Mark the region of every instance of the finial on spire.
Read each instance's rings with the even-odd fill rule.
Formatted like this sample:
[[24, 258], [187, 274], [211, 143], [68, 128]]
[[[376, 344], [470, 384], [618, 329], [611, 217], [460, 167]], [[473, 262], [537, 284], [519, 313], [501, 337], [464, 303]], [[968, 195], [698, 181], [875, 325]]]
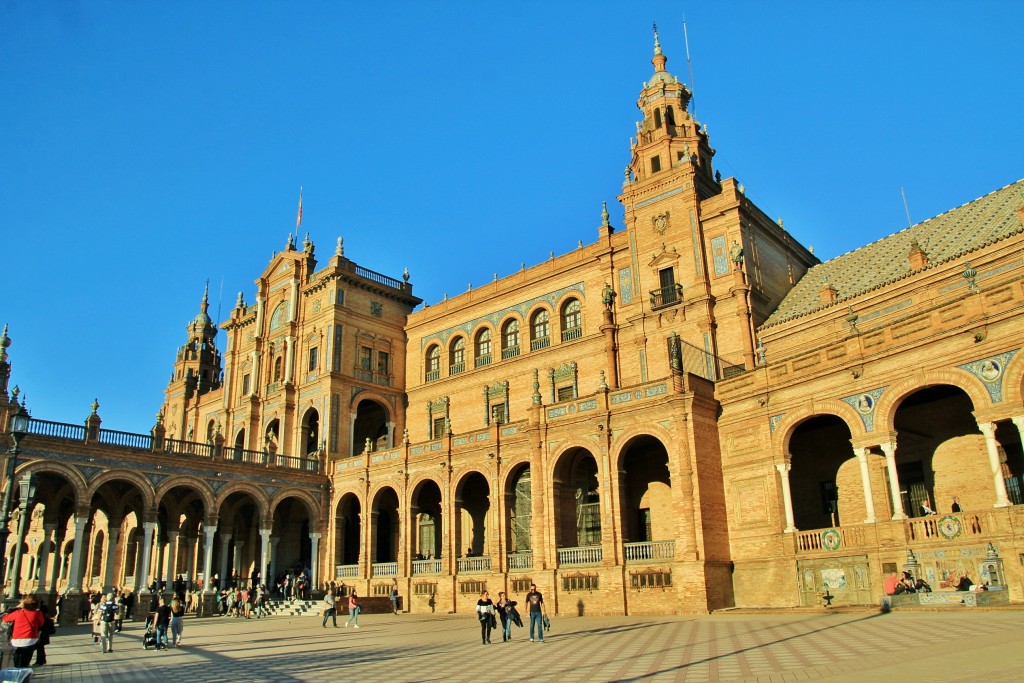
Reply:
[[335, 256], [340, 257], [344, 257], [343, 238], [339, 236], [337, 239], [337, 243], [336, 247]]
[[653, 27], [654, 41], [654, 55], [661, 55], [662, 53], [658, 33], [657, 26], [656, 22], [651, 26]]
[[404, 268], [402, 277], [404, 282], [408, 283], [410, 278], [410, 274], [408, 268]]
[[303, 240], [304, 252], [310, 252], [312, 247], [312, 243], [309, 238], [309, 234], [310, 233], [306, 232], [304, 242]]
[[608, 226], [610, 217], [609, 213], [607, 209], [607, 203], [605, 200], [602, 204], [602, 214], [601, 212], [602, 219], [602, 226]]
[[295, 251], [294, 244], [293, 234], [289, 232], [285, 250], [288, 251]]
[[236, 302], [236, 308], [244, 308], [245, 304], [242, 291], [239, 291]]

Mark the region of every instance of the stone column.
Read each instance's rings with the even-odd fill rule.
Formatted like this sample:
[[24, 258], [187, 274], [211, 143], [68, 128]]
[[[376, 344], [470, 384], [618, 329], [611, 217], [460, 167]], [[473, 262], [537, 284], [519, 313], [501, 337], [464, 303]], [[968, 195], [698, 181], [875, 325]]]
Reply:
[[135, 592], [138, 593], [147, 590], [150, 584], [149, 579], [150, 568], [152, 565], [153, 545], [153, 541], [158, 526], [156, 522], [146, 522], [143, 524], [144, 534], [144, 540], [140, 547], [140, 553], [143, 556], [139, 571], [136, 575], [135, 588]]
[[112, 590], [114, 586], [114, 573], [117, 557], [117, 548], [120, 537], [120, 527], [108, 528], [108, 541], [101, 584], [104, 592]]
[[140, 534], [138, 529], [135, 530], [135, 540], [137, 549], [136, 554], [136, 560], [133, 574], [134, 578], [133, 591], [139, 593], [140, 585], [145, 586], [145, 578], [142, 574], [143, 560], [147, 551], [141, 539], [140, 541]]
[[996, 423], [992, 422], [983, 423], [979, 422], [978, 426], [984, 436], [992, 474], [996, 499], [994, 508], [1007, 507], [1011, 505], [1009, 500], [998, 452], [998, 443], [995, 437]]
[[311, 564], [310, 569], [311, 573], [310, 582], [311, 588], [318, 588], [318, 570], [319, 552], [318, 548], [321, 535], [319, 532], [310, 532], [309, 536], [311, 543]]
[[896, 442], [881, 443], [880, 446], [885, 456], [887, 468], [889, 476], [890, 492], [893, 503], [893, 520], [900, 520], [907, 519], [906, 513], [903, 507], [903, 503], [901, 495], [898, 475], [895, 460]]
[[168, 589], [172, 586], [176, 578], [177, 559], [179, 531], [167, 531], [168, 540], [166, 554], [166, 578]]
[[855, 451], [860, 467], [866, 512], [865, 523], [872, 523], [876, 522], [873, 498], [870, 482], [870, 473], [868, 465], [868, 457], [870, 454], [870, 448], [860, 448]]
[[270, 553], [272, 545], [271, 538], [272, 530], [260, 528], [259, 533], [261, 540], [257, 566], [258, 571], [263, 583], [269, 587], [271, 586], [273, 579], [267, 576], [268, 570], [268, 554]]
[[50, 550], [51, 545], [57, 525], [55, 523], [43, 524], [44, 534], [42, 548], [40, 555], [38, 572], [39, 580], [37, 586], [37, 593], [46, 593], [48, 580], [47, 572], [49, 564]]
[[89, 517], [76, 516], [74, 521], [75, 527], [75, 535], [73, 545], [71, 565], [68, 580], [68, 589], [72, 592], [81, 592], [82, 588], [82, 573], [81, 558], [85, 554], [84, 541], [85, 531], [89, 521]]
[[219, 575], [223, 586], [227, 586], [231, 584], [228, 580], [228, 555], [230, 547], [231, 538], [231, 534], [227, 532], [223, 532], [221, 538], [221, 559]]
[[212, 570], [214, 537], [217, 531], [217, 527], [204, 526], [204, 533], [205, 540], [204, 545], [204, 549], [203, 570], [205, 574], [203, 593], [214, 593], [212, 578], [214, 573]]
[[791, 465], [788, 461], [784, 463], [776, 463], [776, 468], [779, 472], [782, 489], [784, 508], [786, 523], [785, 533], [792, 533], [797, 531], [795, 525], [791, 493], [789, 475], [791, 469]]
[[276, 557], [277, 559], [277, 547], [280, 539], [277, 537], [271, 536], [269, 537], [270, 545], [270, 550], [269, 571], [270, 575], [265, 582], [269, 589], [273, 589], [270, 582], [276, 580], [277, 572]]

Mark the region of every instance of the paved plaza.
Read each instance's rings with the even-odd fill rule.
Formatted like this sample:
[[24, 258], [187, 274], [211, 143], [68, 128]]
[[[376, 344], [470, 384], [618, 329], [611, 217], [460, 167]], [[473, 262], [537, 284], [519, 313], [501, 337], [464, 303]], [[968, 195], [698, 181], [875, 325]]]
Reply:
[[357, 680], [361, 683], [431, 681], [554, 681], [595, 683], [601, 681], [739, 681], [760, 683], [790, 681], [987, 681], [1020, 681], [1024, 667], [1024, 610], [958, 611], [914, 612], [840, 612], [724, 613], [707, 616], [647, 617], [555, 617], [545, 643], [530, 643], [524, 629], [513, 629], [514, 640], [503, 644], [498, 630], [491, 645], [481, 645], [477, 620], [471, 615], [361, 615], [359, 628], [322, 628], [318, 617], [274, 617], [249, 621], [230, 618], [186, 619], [183, 647], [166, 651], [143, 650], [141, 625], [133, 624], [116, 636], [113, 654], [103, 654], [92, 642], [89, 625], [59, 630], [48, 650], [48, 664], [36, 670], [34, 683], [87, 683], [137, 681], [200, 683], [227, 681], [278, 682]]

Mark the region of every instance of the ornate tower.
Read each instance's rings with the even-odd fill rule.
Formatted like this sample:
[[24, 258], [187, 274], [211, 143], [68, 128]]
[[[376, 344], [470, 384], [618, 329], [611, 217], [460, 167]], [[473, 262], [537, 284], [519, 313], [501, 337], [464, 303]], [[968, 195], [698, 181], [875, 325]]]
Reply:
[[208, 314], [208, 282], [200, 304], [200, 312], [187, 326], [188, 338], [186, 343], [179, 347], [171, 378], [165, 391], [168, 414], [167, 418], [168, 424], [181, 426], [178, 432], [173, 434], [175, 438], [198, 440], [195, 435], [185, 431], [185, 414], [193, 400], [219, 388], [221, 384], [221, 356], [216, 346], [217, 327]]

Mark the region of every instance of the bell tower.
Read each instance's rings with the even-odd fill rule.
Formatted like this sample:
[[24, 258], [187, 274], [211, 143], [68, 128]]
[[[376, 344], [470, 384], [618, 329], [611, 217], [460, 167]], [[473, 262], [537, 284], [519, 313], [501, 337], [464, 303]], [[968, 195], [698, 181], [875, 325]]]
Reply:
[[167, 392], [169, 397], [181, 389], [186, 400], [196, 395], [202, 395], [219, 388], [221, 384], [221, 357], [215, 342], [217, 328], [208, 314], [208, 282], [201, 301], [199, 314], [187, 325], [188, 341], [178, 349], [171, 380]]

